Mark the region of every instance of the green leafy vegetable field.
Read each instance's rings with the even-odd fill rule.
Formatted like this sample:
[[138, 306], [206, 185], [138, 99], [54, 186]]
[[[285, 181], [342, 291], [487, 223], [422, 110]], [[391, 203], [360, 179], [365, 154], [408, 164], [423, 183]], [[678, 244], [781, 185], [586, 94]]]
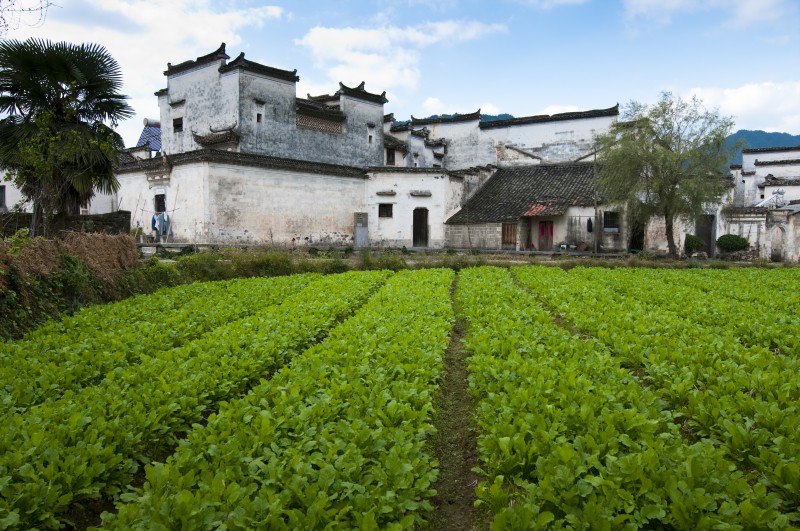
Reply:
[[[425, 529], [443, 499], [437, 458], [439, 404], [469, 408], [475, 421], [479, 481], [469, 502], [479, 508], [475, 529], [786, 529], [800, 525], [800, 313], [800, 274], [795, 269], [663, 270], [522, 266], [404, 271], [379, 271], [238, 280], [183, 286], [84, 311], [0, 347], [0, 529], [103, 528], [140, 529]], [[467, 360], [470, 405], [442, 401], [440, 385], [457, 323]]]

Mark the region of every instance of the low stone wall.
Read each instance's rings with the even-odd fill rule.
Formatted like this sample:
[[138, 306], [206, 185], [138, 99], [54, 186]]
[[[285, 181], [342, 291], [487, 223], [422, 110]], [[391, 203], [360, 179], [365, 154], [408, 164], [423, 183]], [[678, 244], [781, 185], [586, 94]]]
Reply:
[[[56, 230], [60, 230], [72, 232], [118, 234], [130, 234], [131, 212], [124, 210], [120, 210], [112, 213], [93, 215], [69, 216], [56, 226]], [[0, 213], [0, 237], [7, 237], [13, 235], [20, 229], [30, 227], [32, 214], [28, 213], [6, 212], [8, 213]], [[41, 223], [36, 234], [42, 234]]]
[[485, 224], [461, 225], [447, 225], [445, 229], [446, 235], [446, 247], [465, 249], [468, 248], [493, 250], [502, 248], [502, 223], [487, 223]]

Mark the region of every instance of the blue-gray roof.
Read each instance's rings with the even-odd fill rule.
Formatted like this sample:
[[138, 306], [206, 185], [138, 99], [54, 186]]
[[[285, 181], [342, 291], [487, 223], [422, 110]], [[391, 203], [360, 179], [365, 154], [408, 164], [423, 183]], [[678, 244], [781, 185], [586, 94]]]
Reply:
[[155, 126], [145, 125], [136, 145], [138, 147], [149, 146], [150, 150], [155, 151], [161, 151], [161, 133], [160, 126]]

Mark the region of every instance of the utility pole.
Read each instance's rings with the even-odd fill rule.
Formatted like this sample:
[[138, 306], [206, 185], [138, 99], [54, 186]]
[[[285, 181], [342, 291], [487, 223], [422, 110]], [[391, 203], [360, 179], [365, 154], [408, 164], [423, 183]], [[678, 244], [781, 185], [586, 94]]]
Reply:
[[593, 246], [593, 254], [598, 254], [599, 248], [598, 236], [602, 228], [600, 221], [599, 223], [598, 206], [597, 177], [597, 147], [595, 144], [594, 149], [593, 176], [593, 184], [594, 192], [593, 190], [594, 215]]

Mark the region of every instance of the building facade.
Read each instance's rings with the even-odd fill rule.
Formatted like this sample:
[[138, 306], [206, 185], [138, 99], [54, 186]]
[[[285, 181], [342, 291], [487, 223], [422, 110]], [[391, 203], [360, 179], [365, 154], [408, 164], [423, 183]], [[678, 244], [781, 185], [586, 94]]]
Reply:
[[158, 219], [158, 236], [174, 242], [228, 244], [381, 246], [419, 248], [457, 247], [458, 241], [450, 241], [445, 222], [461, 208], [467, 198], [478, 191], [501, 165], [514, 165], [514, 156], [523, 156], [528, 163], [562, 162], [592, 154], [594, 131], [605, 131], [618, 113], [617, 107], [600, 111], [523, 118], [487, 125], [479, 113], [436, 119], [413, 119], [403, 124], [384, 113], [385, 95], [368, 92], [363, 83], [353, 88], [342, 84], [333, 94], [296, 96], [297, 72], [278, 69], [250, 61], [241, 54], [231, 61], [224, 44], [209, 54], [175, 65], [169, 64], [164, 72], [168, 86], [156, 92], [161, 117], [147, 121], [139, 143], [124, 154], [116, 173], [121, 186], [116, 198], [117, 207], [133, 212], [133, 224], [149, 230]]

